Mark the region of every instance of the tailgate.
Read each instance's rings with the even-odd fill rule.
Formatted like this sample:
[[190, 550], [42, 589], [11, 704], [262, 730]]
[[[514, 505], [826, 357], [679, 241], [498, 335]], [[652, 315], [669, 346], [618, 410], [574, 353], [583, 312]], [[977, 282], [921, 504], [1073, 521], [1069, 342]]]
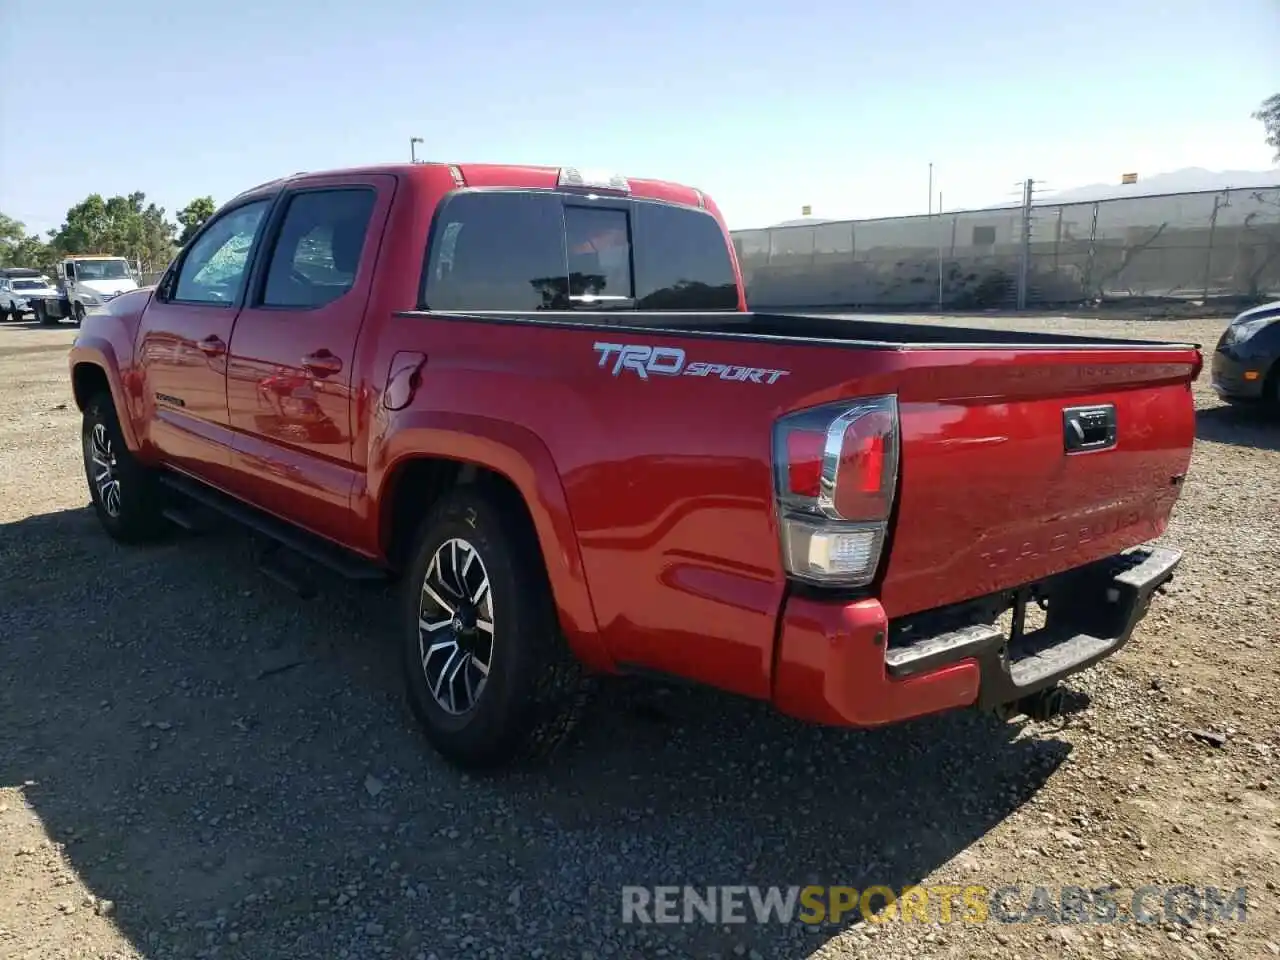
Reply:
[[898, 496], [880, 597], [891, 618], [1007, 589], [1104, 557], [1162, 534], [1188, 468], [1196, 426], [1190, 384], [1200, 370], [1201, 356], [1193, 346], [1106, 347], [987, 350], [907, 349], [898, 390], [902, 433]]

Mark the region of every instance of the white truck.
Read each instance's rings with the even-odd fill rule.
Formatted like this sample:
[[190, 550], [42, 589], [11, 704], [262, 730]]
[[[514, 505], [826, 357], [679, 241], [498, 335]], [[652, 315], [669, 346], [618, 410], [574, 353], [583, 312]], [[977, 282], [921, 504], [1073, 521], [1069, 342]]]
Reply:
[[64, 257], [59, 266], [59, 275], [64, 291], [58, 315], [47, 319], [55, 320], [68, 315], [79, 325], [88, 309], [104, 305], [118, 295], [138, 288], [136, 271], [126, 258], [106, 255], [86, 254]]

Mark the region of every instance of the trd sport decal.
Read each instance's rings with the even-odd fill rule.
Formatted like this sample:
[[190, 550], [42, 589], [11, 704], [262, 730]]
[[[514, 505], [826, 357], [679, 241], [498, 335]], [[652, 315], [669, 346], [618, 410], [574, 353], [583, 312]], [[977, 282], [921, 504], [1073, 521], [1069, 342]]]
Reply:
[[593, 347], [599, 356], [598, 366], [603, 369], [612, 365], [611, 374], [616, 377], [627, 369], [645, 381], [651, 376], [681, 376], [716, 377], [721, 380], [773, 384], [791, 371], [701, 362], [686, 363], [686, 352], [681, 348], [596, 342]]

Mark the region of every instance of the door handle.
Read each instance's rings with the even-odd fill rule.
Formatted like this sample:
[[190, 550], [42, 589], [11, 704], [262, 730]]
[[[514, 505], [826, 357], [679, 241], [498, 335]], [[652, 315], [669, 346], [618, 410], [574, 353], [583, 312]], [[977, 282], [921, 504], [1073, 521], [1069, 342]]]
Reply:
[[198, 342], [197, 347], [205, 354], [211, 356], [218, 356], [226, 353], [226, 345], [220, 338], [215, 335], [211, 335]]
[[342, 360], [327, 349], [322, 349], [303, 358], [302, 363], [303, 368], [317, 377], [323, 377], [340, 372], [342, 368]]

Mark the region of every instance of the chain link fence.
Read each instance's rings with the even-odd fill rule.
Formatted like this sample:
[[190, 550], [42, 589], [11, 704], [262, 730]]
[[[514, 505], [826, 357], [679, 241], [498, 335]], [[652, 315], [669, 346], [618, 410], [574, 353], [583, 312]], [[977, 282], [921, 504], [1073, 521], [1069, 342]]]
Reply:
[[1280, 297], [1280, 185], [1272, 187], [1139, 197], [1066, 204], [1045, 204], [876, 220], [842, 221], [738, 231], [732, 233], [752, 307], [813, 306], [971, 309], [1063, 305], [1097, 301]]

